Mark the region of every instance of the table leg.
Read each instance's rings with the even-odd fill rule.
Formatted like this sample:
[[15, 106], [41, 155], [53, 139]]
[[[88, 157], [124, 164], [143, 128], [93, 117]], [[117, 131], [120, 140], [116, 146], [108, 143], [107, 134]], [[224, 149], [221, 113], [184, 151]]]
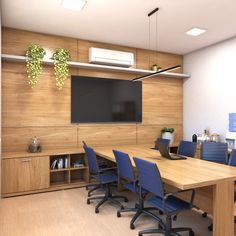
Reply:
[[234, 234], [234, 222], [233, 218], [234, 212], [234, 181], [225, 181], [215, 185], [213, 188], [213, 236], [233, 236]]

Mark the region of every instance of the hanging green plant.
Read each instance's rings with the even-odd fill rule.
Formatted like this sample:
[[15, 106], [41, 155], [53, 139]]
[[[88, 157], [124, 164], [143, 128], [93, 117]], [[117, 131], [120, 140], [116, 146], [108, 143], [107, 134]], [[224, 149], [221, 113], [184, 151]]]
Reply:
[[58, 48], [53, 55], [54, 61], [54, 67], [56, 79], [56, 85], [60, 91], [63, 88], [65, 80], [66, 80], [69, 74], [68, 63], [69, 58], [70, 60], [70, 52], [67, 50], [62, 48]]
[[33, 88], [35, 87], [37, 83], [39, 78], [38, 78], [42, 71], [42, 64], [43, 58], [46, 53], [44, 49], [39, 45], [35, 44], [32, 44], [27, 48], [26, 53], [26, 63], [28, 78], [28, 84]]

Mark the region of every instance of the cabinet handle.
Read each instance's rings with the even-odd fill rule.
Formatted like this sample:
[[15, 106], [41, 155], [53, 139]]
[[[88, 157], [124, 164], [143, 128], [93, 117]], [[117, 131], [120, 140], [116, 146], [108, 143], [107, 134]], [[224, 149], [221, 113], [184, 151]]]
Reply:
[[22, 163], [29, 162], [31, 162], [31, 159], [25, 159], [21, 160]]

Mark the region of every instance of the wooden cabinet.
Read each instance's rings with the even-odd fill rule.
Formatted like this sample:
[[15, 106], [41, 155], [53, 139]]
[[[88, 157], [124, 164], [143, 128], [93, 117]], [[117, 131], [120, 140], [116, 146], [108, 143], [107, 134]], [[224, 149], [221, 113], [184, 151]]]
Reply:
[[6, 152], [2, 154], [2, 196], [7, 197], [35, 193], [80, 187], [85, 186], [89, 181], [89, 172], [87, 164], [87, 160], [85, 157], [84, 150], [76, 148], [77, 149], [65, 149], [45, 150], [39, 153], [19, 152]]
[[49, 186], [49, 156], [44, 156], [42, 157], [32, 157], [22, 158], [6, 159], [2, 160], [2, 193], [5, 194], [36, 190], [48, 188]]

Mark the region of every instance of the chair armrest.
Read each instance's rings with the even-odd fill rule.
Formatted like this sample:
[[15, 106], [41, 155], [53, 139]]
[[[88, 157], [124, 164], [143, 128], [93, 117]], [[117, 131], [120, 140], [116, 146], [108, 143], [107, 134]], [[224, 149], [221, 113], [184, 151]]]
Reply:
[[193, 203], [195, 195], [195, 189], [191, 189], [187, 190], [181, 190], [176, 192], [165, 194], [164, 198], [163, 199], [165, 202], [168, 198], [168, 197], [172, 196], [177, 195], [184, 192], [190, 192], [190, 191], [192, 192], [190, 201], [189, 201], [191, 208], [193, 207]]

